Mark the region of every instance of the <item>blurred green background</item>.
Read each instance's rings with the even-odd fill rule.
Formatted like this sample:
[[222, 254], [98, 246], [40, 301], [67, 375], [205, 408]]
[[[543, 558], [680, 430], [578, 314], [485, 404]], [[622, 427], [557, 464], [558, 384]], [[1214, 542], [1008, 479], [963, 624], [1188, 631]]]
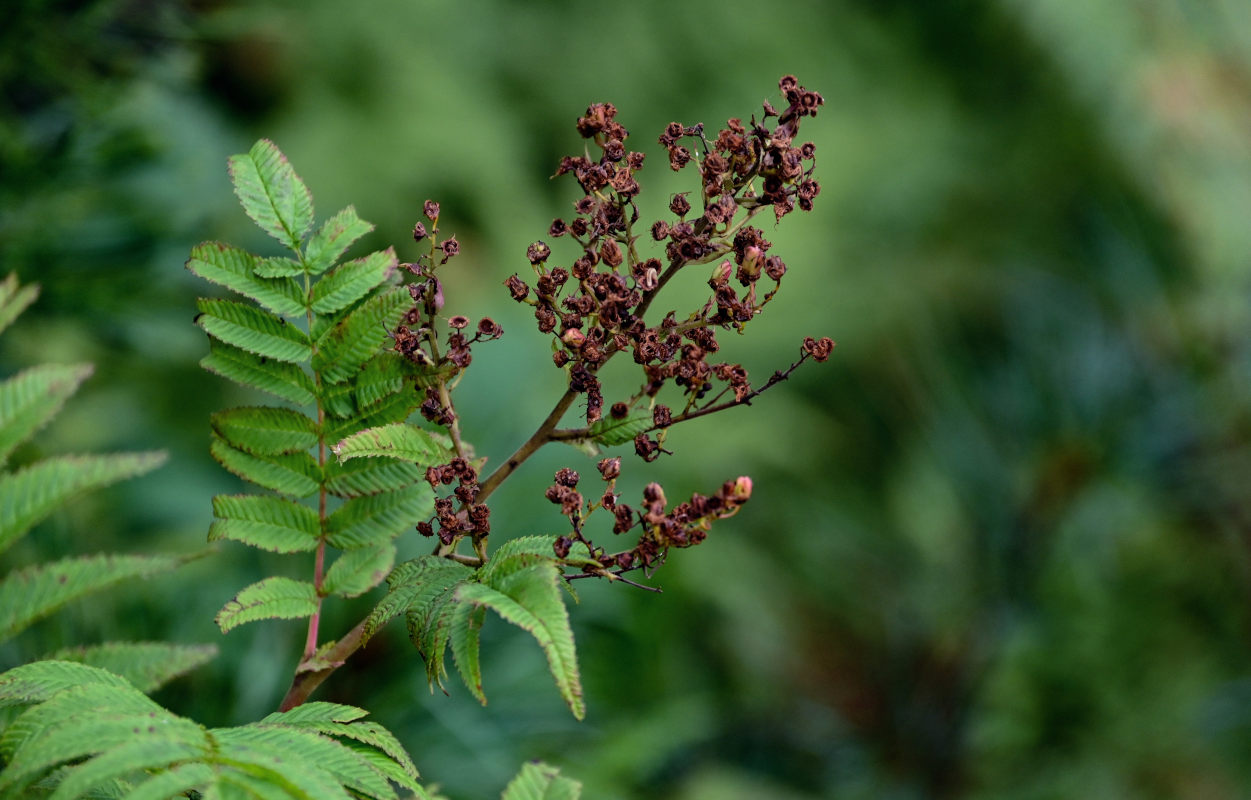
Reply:
[[[448, 285], [449, 312], [495, 316], [508, 335], [479, 349], [458, 397], [468, 436], [496, 462], [525, 438], [559, 393], [545, 340], [500, 284], [577, 195], [571, 181], [548, 181], [561, 155], [581, 147], [571, 122], [592, 101], [610, 100], [650, 161], [642, 176], [644, 211], [654, 216], [690, 176], [670, 174], [654, 138], [671, 119], [715, 125], [754, 112], [788, 71], [827, 100], [802, 137], [816, 142], [822, 192], [814, 211], [765, 232], [791, 267], [782, 293], [747, 337], [722, 340], [758, 381], [793, 358], [803, 335], [835, 337], [835, 355], [745, 408], [673, 430], [674, 457], [646, 466], [627, 455], [627, 499], [655, 478], [676, 498], [745, 472], [755, 478], [755, 499], [697, 550], [678, 553], [657, 576], [663, 596], [584, 582], [574, 617], [590, 711], [584, 724], [568, 717], [532, 640], [493, 622], [486, 631], [486, 708], [457, 686], [433, 697], [399, 626], [369, 645], [318, 696], [368, 707], [408, 745], [425, 777], [455, 798], [493, 797], [525, 758], [546, 758], [587, 783], [587, 798], [1234, 798], [1251, 796], [1251, 6], [1243, 0], [775, 0], [769, 3], [638, 0], [611, 8], [564, 1], [8, 1], [0, 13], [0, 270], [43, 285], [43, 298], [0, 340], [0, 375], [43, 361], [94, 361], [97, 374], [24, 455], [166, 447], [169, 465], [72, 505], [12, 551], [5, 568], [68, 552], [199, 549], [214, 493], [239, 488], [208, 456], [208, 413], [256, 399], [196, 367], [207, 343], [192, 321], [195, 296], [212, 291], [181, 268], [192, 243], [218, 238], [270, 251], [232, 198], [224, 160], [263, 136], [275, 139], [313, 190], [321, 217], [349, 203], [379, 228], [365, 244], [417, 255], [407, 232], [431, 196], [464, 246]], [[211, 617], [238, 588], [266, 574], [304, 575], [307, 563], [229, 545], [179, 572], [76, 606], [0, 651], [3, 668], [69, 643], [148, 638], [219, 642], [221, 658], [161, 693], [162, 702], [207, 724], [243, 723], [273, 710], [286, 687], [303, 635], [300, 624], [256, 624], [221, 637]], [[557, 466], [592, 467], [582, 454], [546, 451], [495, 496], [498, 534], [560, 531], [561, 518], [540, 496]], [[331, 615], [331, 633], [359, 618], [360, 604]]]

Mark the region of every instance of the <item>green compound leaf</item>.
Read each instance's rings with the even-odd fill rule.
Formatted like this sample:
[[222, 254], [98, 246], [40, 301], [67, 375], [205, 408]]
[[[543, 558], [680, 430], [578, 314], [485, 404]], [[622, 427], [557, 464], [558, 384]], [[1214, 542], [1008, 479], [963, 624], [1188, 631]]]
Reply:
[[294, 619], [310, 617], [317, 609], [317, 594], [312, 584], [283, 577], [270, 577], [244, 588], [220, 610], [215, 619], [223, 634], [243, 623], [264, 619]]
[[332, 495], [343, 498], [358, 497], [402, 488], [424, 478], [424, 469], [412, 463], [387, 459], [372, 459], [362, 458], [345, 462], [331, 461], [325, 466], [326, 476], [325, 487]]
[[288, 277], [271, 278], [258, 276], [256, 272], [258, 259], [246, 251], [218, 242], [204, 242], [194, 247], [186, 264], [187, 269], [197, 276], [254, 300], [273, 313], [285, 316], [303, 315], [306, 311], [303, 293], [299, 285]]
[[50, 660], [80, 663], [103, 669], [125, 678], [143, 693], [151, 693], [175, 678], [208, 662], [217, 655], [217, 647], [211, 644], [195, 645], [183, 645], [160, 642], [112, 642], [104, 644], [63, 649], [48, 656]]
[[394, 563], [396, 552], [395, 546], [389, 543], [366, 548], [349, 550], [340, 555], [327, 571], [322, 586], [323, 593], [351, 597], [355, 597], [363, 594], [381, 583], [388, 575]]
[[281, 318], [239, 302], [224, 300], [200, 299], [196, 304], [201, 313], [196, 318], [196, 323], [212, 337], [262, 357], [290, 363], [306, 362], [312, 355], [312, 347], [304, 333]]
[[211, 422], [214, 431], [234, 447], [256, 455], [275, 455], [295, 453], [308, 450], [317, 444], [316, 422], [304, 414], [288, 409], [269, 407], [241, 407], [218, 412], [212, 415]]
[[395, 329], [411, 301], [409, 294], [401, 288], [393, 287], [370, 298], [353, 310], [342, 320], [317, 337], [317, 352], [312, 361], [313, 369], [321, 373], [324, 381], [331, 383], [340, 383], [354, 377], [363, 365], [381, 349], [388, 335], [387, 331]]
[[0, 464], [3, 464], [12, 450], [41, 428], [59, 412], [68, 398], [73, 395], [84, 380], [92, 374], [93, 368], [88, 364], [73, 365], [46, 365], [27, 369], [0, 384]]
[[460, 617], [467, 616], [472, 610], [471, 606], [458, 602], [457, 588], [468, 584], [457, 584], [436, 595], [430, 596], [425, 602], [412, 604], [406, 611], [406, 623], [410, 639], [417, 647], [426, 665], [427, 678], [432, 690], [436, 684], [443, 691], [443, 679], [446, 675], [445, 652], [454, 627]]
[[[305, 270], [302, 264], [297, 260], [285, 257], [265, 257], [256, 259], [254, 263], [254, 274], [260, 278], [274, 278], [293, 277], [303, 275]], [[303, 294], [301, 290], [300, 296], [303, 305]]]
[[399, 564], [387, 578], [389, 592], [370, 614], [365, 625], [362, 644], [391, 619], [413, 607], [422, 607], [458, 584], [472, 578], [473, 569], [450, 560], [427, 555]]
[[311, 496], [318, 490], [318, 466], [308, 453], [268, 456], [256, 456], [233, 447], [219, 436], [214, 435], [210, 444], [210, 453], [224, 467], [237, 476], [264, 488], [299, 498]]
[[28, 567], [8, 574], [0, 583], [0, 641], [6, 640], [37, 620], [55, 611], [67, 603], [84, 595], [124, 582], [173, 569], [197, 556], [95, 555], [67, 559]]
[[210, 338], [210, 353], [199, 362], [202, 368], [243, 385], [258, 389], [298, 405], [312, 405], [315, 400], [313, 380], [298, 365], [265, 358], [242, 349]]
[[326, 221], [318, 231], [309, 240], [305, 250], [305, 260], [311, 273], [318, 274], [332, 266], [347, 250], [354, 242], [374, 229], [374, 225], [362, 220], [358, 217], [354, 207], [350, 205]]
[[450, 629], [450, 640], [454, 661], [464, 683], [471, 693], [484, 706], [487, 701], [483, 690], [479, 649], [481, 630], [485, 620], [485, 607], [462, 607], [452, 618]]
[[285, 553], [316, 550], [321, 531], [317, 512], [310, 507], [277, 497], [260, 495], [219, 495], [213, 498], [213, 510], [216, 518], [210, 527], [208, 541], [228, 539], [242, 542], [269, 551]]
[[560, 775], [559, 769], [541, 762], [533, 762], [524, 765], [521, 770], [508, 785], [501, 796], [501, 800], [580, 800], [582, 784]]
[[559, 585], [563, 579], [559, 569], [554, 563], [540, 563], [503, 577], [493, 586], [475, 582], [466, 583], [456, 588], [457, 601], [493, 609], [505, 620], [531, 633], [544, 651], [557, 687], [576, 718], [581, 719], [586, 715], [572, 632]]
[[229, 729], [214, 729], [210, 731], [218, 745], [228, 748], [238, 747], [266, 754], [271, 764], [302, 763], [315, 765], [338, 785], [332, 791], [338, 794], [345, 787], [354, 789], [372, 797], [395, 800], [396, 794], [383, 775], [355, 753], [335, 740], [312, 731], [280, 725], [253, 724]]
[[347, 550], [384, 544], [433, 515], [434, 495], [430, 486], [423, 482], [392, 491], [360, 497], [346, 502], [327, 518], [325, 527], [327, 541], [335, 547]]
[[[324, 734], [350, 739], [382, 752], [393, 765], [399, 767], [399, 776], [388, 775], [391, 779], [415, 791], [421, 791], [415, 780], [419, 777], [416, 767], [397, 739], [383, 727], [376, 723], [360, 720], [368, 714], [363, 709], [325, 702], [310, 702], [285, 712], [275, 712], [260, 720], [260, 724], [279, 724], [311, 730]], [[361, 749], [359, 753], [368, 757], [368, 749]], [[376, 761], [374, 765], [381, 768], [382, 764]], [[351, 741], [342, 743], [351, 747]]]
[[653, 423], [653, 415], [649, 412], [645, 411], [628, 415], [622, 419], [603, 418], [589, 427], [587, 431], [587, 438], [596, 443], [606, 446], [614, 446], [630, 442], [639, 434], [650, 428]]
[[291, 249], [297, 251], [303, 238], [314, 225], [314, 212], [311, 194], [279, 149], [270, 140], [259, 140], [248, 153], [232, 156], [229, 160], [229, 169], [235, 192], [248, 216], [264, 231]]
[[398, 266], [398, 260], [393, 249], [389, 248], [361, 258], [343, 263], [327, 274], [312, 288], [312, 309], [319, 314], [332, 314], [353, 304], [394, 276]]
[[19, 286], [16, 273], [10, 273], [0, 284], [0, 332], [6, 328], [38, 297], [40, 289], [37, 284]]
[[409, 423], [393, 423], [363, 430], [341, 440], [330, 448], [341, 462], [360, 457], [388, 457], [427, 466], [443, 463], [450, 459], [452, 454], [436, 435], [431, 432]]
[[22, 665], [0, 674], [0, 707], [19, 705], [28, 705], [45, 701], [57, 693], [78, 686], [93, 683], [129, 688], [130, 684], [123, 678], [102, 668], [86, 664], [49, 660], [43, 660]]
[[161, 464], [167, 458], [163, 452], [84, 456], [64, 456], [45, 460], [13, 473], [0, 475], [0, 553], [34, 525], [75, 495], [150, 471]]

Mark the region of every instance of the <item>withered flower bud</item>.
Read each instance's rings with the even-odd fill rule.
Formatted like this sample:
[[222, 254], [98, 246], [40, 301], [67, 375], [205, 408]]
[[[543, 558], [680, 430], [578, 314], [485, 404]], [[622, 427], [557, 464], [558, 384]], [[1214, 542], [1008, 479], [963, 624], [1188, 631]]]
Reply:
[[603, 149], [605, 158], [609, 161], [613, 162], [617, 162], [624, 158], [625, 153], [624, 146], [620, 140], [612, 139], [605, 143]]
[[647, 462], [655, 460], [658, 456], [659, 446], [656, 442], [652, 440], [644, 433], [639, 433], [634, 440], [635, 450], [637, 454]]
[[572, 544], [572, 539], [566, 536], [560, 536], [555, 541], [553, 545], [553, 551], [557, 558], [566, 558], [570, 552]]
[[515, 274], [512, 274], [504, 283], [509, 290], [513, 299], [519, 302], [524, 301], [528, 295], [530, 290], [528, 285]]
[[432, 221], [436, 221], [439, 216], [440, 212], [440, 204], [432, 200], [426, 200], [423, 206], [423, 210], [426, 217]]
[[624, 533], [634, 526], [634, 514], [633, 510], [629, 505], [623, 504], [618, 504], [612, 509], [615, 519], [615, 523], [612, 531], [616, 534]]
[[527, 257], [531, 264], [539, 264], [546, 260], [550, 255], [550, 247], [545, 243], [541, 241], [536, 241], [527, 248]]
[[606, 239], [602, 244], [599, 253], [600, 258], [609, 266], [614, 268], [622, 263], [623, 257], [620, 249], [616, 241], [612, 239]]
[[672, 418], [671, 411], [666, 405], [658, 404], [653, 408], [653, 421], [654, 425], [660, 428], [669, 427], [672, 423]]
[[654, 505], [658, 503], [662, 508], [667, 505], [667, 501], [663, 489], [659, 483], [651, 482], [643, 489], [643, 497], [645, 502], [649, 505]]
[[671, 169], [674, 171], [679, 171], [691, 161], [692, 156], [688, 148], [684, 146], [675, 146], [669, 152]]
[[440, 248], [444, 255], [444, 261], [454, 257], [460, 253], [460, 245], [454, 236], [440, 243]]
[[691, 205], [684, 192], [675, 195], [671, 201], [670, 206], [671, 212], [681, 218], [685, 216], [691, 209]]
[[585, 341], [585, 335], [579, 328], [568, 328], [561, 336], [561, 340], [572, 349], [577, 349], [581, 348]]
[[668, 237], [670, 232], [669, 224], [662, 220], [657, 220], [653, 225], [651, 229], [651, 233], [654, 240], [660, 241]]
[[480, 336], [491, 338], [498, 338], [502, 336], [503, 330], [501, 326], [488, 317], [484, 317], [478, 322], [477, 331]]
[[605, 481], [609, 481], [617, 478], [620, 474], [621, 461], [620, 457], [613, 457], [603, 459], [597, 463], [597, 468]]
[[562, 468], [555, 473], [554, 479], [559, 484], [571, 488], [575, 487], [580, 479], [579, 473], [569, 468]]
[[425, 238], [428, 234], [426, 227], [422, 222], [418, 221], [414, 226], [413, 231], [413, 236], [414, 240], [419, 242]]
[[733, 271], [733, 265], [728, 259], [715, 266], [709, 282], [710, 287], [715, 288], [726, 286]]
[[623, 402], [615, 402], [610, 409], [610, 414], [613, 419], [624, 419], [628, 413], [628, 406]]
[[559, 368], [563, 367], [570, 362], [570, 355], [564, 350], [558, 350], [553, 353], [553, 363]]
[[568, 231], [567, 223], [562, 219], [558, 218], [553, 220], [549, 229], [549, 235], [554, 238], [558, 238], [565, 235]]
[[787, 271], [786, 265], [781, 258], [774, 256], [768, 256], [765, 262], [765, 271], [768, 276], [775, 281], [780, 281]]
[[426, 469], [425, 474], [425, 479], [433, 489], [441, 484], [441, 470], [436, 466], [431, 466]]
[[816, 361], [823, 362], [827, 360], [836, 343], [828, 337], [823, 337], [819, 340], [815, 340], [811, 337], [805, 337], [802, 348], [803, 352], [812, 356]]
[[416, 528], [420, 535], [426, 537], [430, 537], [434, 535], [434, 530], [432, 524], [426, 521], [417, 522]]
[[470, 321], [465, 315], [454, 315], [448, 319], [449, 326], [458, 330], [465, 328], [469, 325]]

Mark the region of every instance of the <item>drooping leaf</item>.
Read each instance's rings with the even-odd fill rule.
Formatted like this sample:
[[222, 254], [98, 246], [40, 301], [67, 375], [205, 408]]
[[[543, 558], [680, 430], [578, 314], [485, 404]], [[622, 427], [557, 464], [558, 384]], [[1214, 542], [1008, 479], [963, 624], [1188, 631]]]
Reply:
[[459, 600], [457, 590], [464, 585], [458, 583], [437, 594], [424, 597], [422, 602], [415, 602], [408, 607], [405, 614], [407, 627], [410, 639], [418, 649], [425, 663], [428, 680], [432, 689], [436, 684], [443, 690], [443, 679], [446, 674], [445, 653], [456, 620], [472, 611], [472, 606]]
[[421, 606], [458, 584], [473, 577], [473, 570], [469, 567], [450, 560], [431, 556], [423, 556], [397, 565], [387, 579], [389, 588], [388, 593], [372, 611], [366, 622], [362, 642], [366, 641], [391, 619], [413, 606]]
[[80, 493], [148, 472], [166, 459], [164, 452], [126, 454], [58, 457], [45, 460], [13, 473], [0, 475], [0, 552], [42, 519], [70, 498]]
[[270, 140], [259, 140], [248, 153], [232, 156], [229, 160], [229, 169], [235, 191], [246, 213], [260, 228], [291, 249], [297, 251], [303, 238], [314, 225], [314, 211], [311, 193], [297, 175], [286, 158]]
[[347, 501], [327, 518], [325, 528], [328, 542], [335, 547], [346, 550], [384, 544], [432, 515], [434, 508], [433, 492], [429, 485], [423, 482], [388, 492], [364, 496]]
[[196, 323], [214, 338], [259, 356], [284, 362], [297, 363], [308, 360], [312, 354], [312, 347], [304, 333], [281, 318], [246, 304], [233, 301], [200, 298], [196, 303], [200, 313], [196, 318]]
[[557, 566], [552, 563], [541, 563], [503, 577], [493, 587], [473, 581], [460, 585], [455, 592], [459, 601], [490, 608], [507, 621], [531, 633], [544, 651], [557, 687], [576, 718], [582, 719], [585, 711], [573, 637], [559, 585], [563, 579]]
[[579, 800], [581, 793], [581, 783], [560, 775], [559, 769], [541, 762], [532, 762], [524, 765], [521, 770], [508, 785], [501, 796], [501, 800]]
[[172, 569], [198, 556], [124, 555], [96, 555], [70, 558], [32, 566], [10, 573], [0, 580], [0, 641], [8, 639], [35, 621], [55, 611], [67, 603], [84, 595], [127, 581]]
[[327, 463], [325, 487], [329, 493], [342, 498], [358, 497], [369, 494], [376, 494], [404, 487], [424, 478], [424, 469], [412, 463], [387, 459], [372, 459], [362, 458], [344, 462], [333, 460]]
[[270, 577], [249, 586], [242, 590], [220, 610], [215, 619], [223, 634], [243, 623], [264, 619], [295, 619], [309, 617], [317, 610], [317, 598], [315, 589], [312, 584], [283, 577]]
[[186, 264], [187, 269], [197, 276], [254, 300], [273, 313], [284, 316], [303, 315], [305, 311], [303, 292], [297, 283], [289, 277], [260, 277], [256, 273], [258, 259], [247, 251], [218, 242], [205, 242], [193, 247], [190, 258]]
[[230, 444], [237, 448], [256, 455], [275, 455], [293, 453], [308, 450], [317, 444], [316, 423], [306, 415], [290, 409], [259, 406], [235, 408], [217, 412], [212, 415], [211, 422], [213, 429]]
[[386, 577], [394, 563], [397, 548], [392, 544], [388, 543], [365, 548], [349, 550], [340, 555], [327, 571], [322, 584], [323, 592], [347, 597], [356, 597], [368, 591], [382, 582]]
[[354, 377], [360, 369], [382, 346], [387, 336], [387, 331], [395, 328], [411, 300], [407, 292], [398, 287], [392, 287], [370, 298], [353, 310], [343, 319], [317, 338], [317, 352], [312, 361], [313, 370], [321, 372], [324, 382], [339, 383]]
[[233, 447], [220, 437], [213, 435], [209, 451], [220, 464], [235, 475], [265, 488], [299, 498], [310, 496], [318, 490], [318, 466], [308, 453], [270, 456], [255, 456]]
[[350, 306], [395, 275], [399, 260], [391, 247], [383, 251], [376, 252], [362, 258], [342, 263], [319, 280], [312, 288], [312, 309], [321, 314], [331, 314]]
[[48, 656], [49, 660], [80, 663], [101, 668], [125, 678], [142, 692], [151, 693], [173, 679], [206, 663], [217, 655], [217, 647], [211, 644], [195, 645], [183, 645], [161, 642], [111, 642], [104, 644], [63, 649]]
[[369, 713], [362, 709], [339, 704], [313, 701], [284, 712], [275, 712], [260, 720], [260, 724], [279, 724], [312, 730], [329, 735], [348, 738], [377, 749], [387, 756], [400, 768], [402, 773], [412, 779], [419, 777], [416, 767], [397, 739], [386, 729], [377, 723], [361, 720]]
[[209, 338], [210, 353], [199, 362], [202, 368], [243, 385], [264, 391], [298, 405], [312, 405], [315, 399], [313, 380], [298, 365], [274, 360], [259, 356], [240, 348]]
[[0, 384], [0, 465], [4, 462], [13, 449], [42, 427], [58, 413], [66, 401], [93, 371], [91, 364], [73, 365], [44, 365], [25, 370]]
[[211, 525], [208, 536], [209, 542], [227, 538], [267, 550], [286, 553], [316, 550], [321, 531], [318, 513], [310, 507], [281, 498], [263, 495], [218, 495], [213, 498], [213, 511], [216, 518]]
[[479, 580], [488, 585], [496, 585], [504, 576], [538, 563], [552, 562], [556, 559], [553, 546], [557, 536], [534, 535], [534, 536], [516, 537], [505, 542], [497, 548], [486, 565], [479, 570]]
[[16, 273], [10, 273], [0, 284], [0, 333], [6, 328], [38, 297], [40, 289], [36, 283], [22, 286], [18, 283]]
[[406, 423], [393, 423], [382, 426], [363, 430], [341, 440], [330, 448], [340, 461], [363, 457], [382, 457], [393, 458], [426, 466], [430, 466], [445, 462], [451, 458], [451, 453], [434, 434], [418, 426]]
[[481, 629], [485, 620], [485, 607], [464, 606], [452, 617], [450, 631], [450, 641], [454, 660], [464, 683], [474, 697], [483, 705], [487, 703], [483, 688], [479, 652]]
[[354, 207], [350, 205], [327, 220], [322, 226], [309, 240], [305, 250], [305, 260], [311, 273], [317, 274], [329, 268], [341, 257], [354, 242], [374, 229], [374, 225], [359, 218]]

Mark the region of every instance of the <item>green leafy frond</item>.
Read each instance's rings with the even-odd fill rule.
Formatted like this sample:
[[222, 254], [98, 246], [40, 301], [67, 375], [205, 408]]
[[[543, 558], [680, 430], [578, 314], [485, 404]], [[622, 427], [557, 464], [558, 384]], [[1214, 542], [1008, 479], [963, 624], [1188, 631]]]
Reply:
[[533, 762], [524, 765], [521, 770], [508, 785], [502, 794], [501, 800], [580, 800], [582, 784], [560, 775], [559, 769], [541, 762]]
[[310, 583], [282, 577], [270, 577], [244, 588], [217, 613], [215, 620], [223, 634], [243, 623], [264, 619], [296, 619], [310, 617], [317, 609], [317, 596], [314, 586]]
[[10, 474], [0, 475], [0, 552], [6, 549], [19, 537], [70, 498], [81, 493], [150, 471], [161, 464], [167, 456], [162, 451], [124, 454], [58, 457], [45, 460]]
[[[323, 410], [332, 418], [338, 418], [343, 426], [352, 429], [358, 427], [354, 418], [357, 412], [354, 388], [351, 383], [324, 384], [319, 394]], [[334, 429], [334, 422], [330, 419], [326, 419], [326, 430]]]
[[396, 549], [394, 545], [389, 543], [360, 549], [349, 550], [340, 555], [327, 571], [323, 581], [322, 588], [324, 593], [350, 597], [356, 597], [379, 585], [386, 577], [394, 564]]
[[427, 678], [432, 688], [437, 685], [443, 690], [443, 679], [446, 675], [445, 654], [453, 629], [459, 617], [467, 616], [472, 609], [468, 604], [459, 603], [456, 588], [468, 584], [457, 584], [436, 595], [431, 595], [423, 602], [412, 603], [406, 611], [406, 623], [410, 639], [418, 649], [426, 665]]
[[301, 242], [314, 224], [314, 211], [311, 193], [297, 175], [286, 158], [270, 140], [259, 140], [248, 153], [232, 156], [229, 160], [229, 169], [235, 191], [246, 213], [260, 228], [291, 249], [298, 250]]
[[[361, 430], [405, 422], [419, 406], [424, 396], [414, 391], [401, 391], [387, 396], [350, 419], [327, 424], [324, 434], [326, 442], [336, 442]], [[442, 435], [431, 433], [439, 440], [447, 440]]]
[[551, 562], [556, 560], [553, 548], [556, 536], [535, 535], [515, 538], [500, 545], [492, 555], [489, 561], [478, 571], [478, 580], [492, 586], [497, 585], [502, 578], [507, 575], [538, 563]]
[[319, 467], [308, 453], [268, 456], [256, 456], [233, 447], [220, 437], [214, 435], [210, 444], [210, 453], [226, 469], [239, 477], [268, 489], [295, 497], [307, 497], [318, 491]]
[[306, 406], [315, 402], [315, 386], [308, 374], [297, 365], [262, 357], [238, 347], [209, 338], [210, 352], [199, 362], [202, 368], [245, 386], [257, 389], [296, 404]]
[[263, 753], [275, 763], [284, 764], [301, 761], [314, 765], [332, 779], [340, 792], [344, 786], [374, 797], [395, 800], [396, 793], [383, 775], [350, 749], [331, 738], [314, 732], [280, 725], [258, 724], [210, 731], [218, 745], [226, 749], [243, 748]]
[[354, 377], [360, 369], [382, 346], [387, 336], [387, 331], [395, 328], [411, 301], [407, 292], [400, 287], [393, 287], [370, 298], [354, 309], [342, 320], [325, 331], [317, 340], [317, 352], [312, 361], [312, 368], [321, 374], [325, 382], [339, 383]]
[[213, 509], [215, 517], [208, 534], [209, 542], [227, 538], [267, 550], [286, 553], [315, 550], [321, 533], [319, 516], [314, 509], [282, 498], [263, 495], [219, 495], [213, 498]]
[[214, 431], [236, 448], [260, 456], [287, 454], [308, 450], [317, 444], [316, 423], [306, 415], [290, 409], [267, 407], [241, 407], [218, 412], [212, 415], [211, 422]]
[[211, 644], [181, 645], [162, 642], [112, 642], [104, 644], [63, 649], [46, 657], [50, 660], [81, 663], [100, 668], [125, 678], [142, 692], [150, 693], [177, 677], [206, 663], [217, 655], [217, 647]]
[[384, 544], [432, 515], [434, 508], [433, 492], [428, 484], [422, 482], [389, 492], [363, 496], [346, 502], [326, 519], [327, 542], [338, 548], [346, 550]]
[[59, 692], [77, 686], [93, 683], [100, 683], [113, 686], [129, 686], [127, 680], [98, 666], [62, 661], [45, 660], [24, 664], [0, 674], [0, 707], [31, 704], [43, 702]]
[[476, 582], [461, 584], [456, 591], [458, 601], [491, 608], [505, 620], [531, 633], [545, 652], [552, 675], [561, 694], [576, 717], [582, 720], [585, 710], [573, 637], [559, 584], [563, 579], [557, 566], [552, 563], [541, 563], [503, 577], [492, 586]]
[[306, 269], [299, 261], [286, 257], [257, 257], [254, 263], [254, 273], [261, 278], [276, 278], [302, 276]]
[[439, 378], [446, 379], [451, 376], [453, 368], [448, 366], [438, 369], [432, 366], [419, 366], [395, 351], [389, 350], [377, 354], [363, 366], [355, 381], [356, 400], [359, 408], [366, 409], [380, 402], [386, 397], [404, 391], [411, 392], [412, 388], [425, 388], [436, 383]]
[[53, 418], [94, 369], [88, 364], [73, 365], [44, 365], [25, 370], [0, 384], [0, 466], [4, 463], [11, 451]]
[[348, 307], [394, 276], [398, 266], [398, 259], [392, 247], [382, 251], [376, 252], [362, 258], [342, 263], [319, 280], [312, 288], [312, 309], [319, 314], [331, 314]]
[[254, 300], [273, 313], [284, 316], [293, 316], [305, 314], [305, 306], [303, 292], [298, 284], [290, 277], [262, 277], [256, 274], [257, 258], [247, 251], [218, 242], [204, 242], [194, 247], [186, 264], [187, 269], [197, 276]]
[[295, 364], [307, 360], [312, 356], [312, 346], [303, 332], [280, 317], [236, 301], [200, 298], [196, 304], [200, 312], [195, 322], [212, 337], [262, 357]]
[[472, 578], [473, 570], [469, 567], [450, 560], [427, 555], [396, 565], [387, 579], [389, 589], [388, 593], [373, 610], [366, 621], [362, 641], [366, 641], [391, 619], [415, 605], [421, 606], [457, 584]]
[[322, 226], [309, 240], [305, 249], [305, 261], [311, 273], [318, 274], [332, 266], [348, 249], [354, 242], [374, 229], [374, 225], [359, 218], [354, 207], [350, 205], [325, 221]]
[[344, 462], [333, 460], [327, 463], [325, 487], [332, 495], [343, 498], [349, 498], [395, 490], [412, 484], [424, 477], [424, 469], [413, 463], [388, 459], [363, 459]]
[[474, 697], [485, 706], [487, 701], [483, 689], [479, 651], [481, 630], [485, 620], [485, 607], [470, 607], [452, 617], [450, 632], [450, 642], [454, 661], [464, 683]]
[[0, 332], [8, 327], [38, 296], [40, 289], [37, 284], [19, 285], [16, 273], [10, 273], [0, 284]]
[[445, 462], [451, 457], [451, 453], [439, 436], [416, 425], [398, 422], [360, 431], [339, 441], [330, 448], [340, 461], [363, 457], [382, 457], [393, 458], [426, 466], [430, 466]]
[[55, 611], [67, 603], [84, 595], [127, 581], [172, 569], [198, 556], [120, 555], [96, 555], [66, 559], [28, 567], [11, 573], [0, 580], [0, 641], [6, 640], [36, 621]]

